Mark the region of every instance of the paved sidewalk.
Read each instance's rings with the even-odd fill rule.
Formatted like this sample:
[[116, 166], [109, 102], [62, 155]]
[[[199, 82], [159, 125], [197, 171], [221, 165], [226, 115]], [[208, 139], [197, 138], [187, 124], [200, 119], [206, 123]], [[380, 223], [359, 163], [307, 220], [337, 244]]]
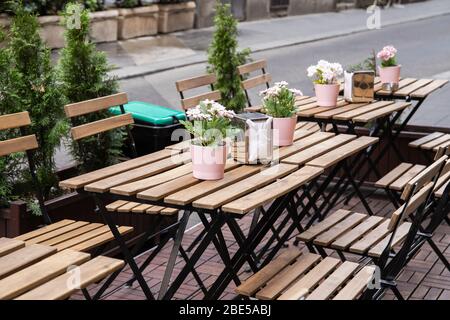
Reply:
[[[206, 61], [206, 50], [210, 42], [213, 28], [206, 28], [176, 33], [171, 35], [143, 38], [107, 44], [99, 45], [99, 49], [106, 51], [110, 59], [118, 68], [111, 73], [122, 79], [136, 77], [194, 64]], [[371, 15], [364, 10], [350, 10], [334, 13], [323, 13], [239, 23], [239, 43], [244, 47], [249, 47], [252, 51], [256, 52], [338, 37], [369, 31], [367, 27], [367, 20]], [[381, 28], [394, 25], [450, 14], [450, 0], [431, 0], [407, 5], [401, 8], [391, 8], [381, 11]]]

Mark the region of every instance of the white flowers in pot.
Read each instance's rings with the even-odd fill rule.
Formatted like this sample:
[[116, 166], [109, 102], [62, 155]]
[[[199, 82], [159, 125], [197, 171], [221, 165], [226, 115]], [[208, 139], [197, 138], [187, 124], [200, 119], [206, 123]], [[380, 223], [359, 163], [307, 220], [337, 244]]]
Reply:
[[335, 107], [337, 103], [337, 99], [339, 94], [339, 88], [338, 77], [343, 74], [343, 68], [341, 64], [337, 63], [331, 63], [324, 60], [320, 60], [317, 64], [310, 66], [307, 70], [308, 77], [311, 78], [314, 84], [317, 100], [318, 106], [329, 107]]
[[187, 131], [194, 136], [191, 146], [191, 153], [193, 168], [193, 177], [204, 180], [217, 180], [223, 178], [227, 154], [225, 138], [229, 129], [231, 129], [231, 119], [235, 116], [234, 112], [227, 109], [219, 103], [209, 100], [203, 100], [196, 107], [189, 109], [186, 113], [189, 121], [180, 121], [185, 127]]
[[287, 146], [292, 144], [297, 119], [295, 103], [296, 97], [303, 95], [301, 91], [296, 89], [290, 89], [287, 82], [283, 81], [281, 82], [277, 82], [274, 86], [263, 91], [259, 94], [263, 97], [263, 107], [267, 114], [273, 117], [273, 128], [275, 135], [274, 144], [278, 146]]
[[395, 90], [398, 86], [400, 79], [401, 66], [397, 64], [397, 52], [398, 52], [396, 48], [392, 46], [385, 46], [379, 53], [378, 51], [377, 58], [381, 60], [381, 65], [379, 68], [380, 80], [383, 86], [383, 89], [388, 90]]

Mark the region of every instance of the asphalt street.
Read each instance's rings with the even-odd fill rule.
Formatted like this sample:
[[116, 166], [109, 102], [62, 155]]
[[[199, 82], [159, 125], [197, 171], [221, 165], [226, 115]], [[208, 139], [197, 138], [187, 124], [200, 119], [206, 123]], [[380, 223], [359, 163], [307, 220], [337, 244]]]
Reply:
[[[269, 50], [260, 51], [252, 55], [253, 59], [267, 58], [269, 65], [268, 71], [273, 75], [274, 81], [286, 80], [292, 86], [301, 90], [308, 95], [312, 95], [312, 84], [306, 76], [306, 68], [321, 59], [339, 62], [345, 67], [359, 62], [368, 56], [373, 49], [377, 50], [388, 44], [394, 45], [399, 51], [399, 61], [402, 65], [402, 77], [430, 78], [441, 78], [450, 79], [450, 14], [436, 17], [384, 27], [378, 30], [368, 30], [364, 32]], [[180, 108], [179, 96], [175, 88], [175, 81], [181, 79], [199, 75], [205, 72], [206, 65], [202, 63], [121, 81], [121, 89], [129, 93], [130, 99], [146, 101], [178, 109]], [[412, 120], [410, 124], [439, 126], [446, 127], [450, 126], [450, 84], [444, 88], [434, 93], [424, 104]], [[195, 46], [195, 42], [186, 40], [186, 47]], [[257, 92], [253, 92], [253, 99], [258, 99]], [[240, 47], [245, 47], [246, 43], [240, 43]], [[254, 37], [258, 37], [256, 29]], [[191, 47], [196, 51], [200, 48]], [[269, 21], [266, 27], [270, 28]], [[280, 39], [284, 36], [280, 33]]]

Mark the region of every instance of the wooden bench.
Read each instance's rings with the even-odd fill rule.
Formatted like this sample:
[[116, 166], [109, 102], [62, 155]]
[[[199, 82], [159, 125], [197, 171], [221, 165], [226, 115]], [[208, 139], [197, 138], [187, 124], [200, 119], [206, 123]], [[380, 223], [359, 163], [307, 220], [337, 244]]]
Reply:
[[[89, 254], [73, 250], [64, 250], [58, 251], [55, 247], [39, 244], [32, 244], [16, 239], [0, 238], [0, 258], [0, 300], [8, 299], [27, 300], [54, 300], [67, 299], [78, 290], [83, 289], [103, 279], [124, 267], [124, 261], [102, 256], [97, 256], [91, 260]], [[75, 272], [70, 271], [76, 266], [77, 268]], [[72, 282], [78, 279], [79, 283]], [[11, 250], [12, 246], [16, 249]], [[75, 285], [67, 285], [71, 283]]]
[[296, 249], [291, 249], [286, 251], [237, 287], [235, 291], [241, 296], [252, 297], [263, 300], [354, 300], [360, 297], [374, 277], [375, 266], [361, 266], [356, 263], [347, 261], [342, 263], [339, 259], [329, 257], [323, 258], [319, 255], [310, 253], [303, 253]]

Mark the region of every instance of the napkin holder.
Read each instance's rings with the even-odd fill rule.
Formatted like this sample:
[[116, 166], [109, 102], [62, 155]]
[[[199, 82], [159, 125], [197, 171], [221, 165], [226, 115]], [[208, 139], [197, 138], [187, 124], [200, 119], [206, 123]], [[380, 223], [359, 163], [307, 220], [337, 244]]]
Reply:
[[237, 162], [245, 164], [267, 164], [271, 162], [273, 157], [273, 130], [272, 118], [266, 115], [259, 113], [248, 112], [237, 114], [233, 119], [233, 125], [235, 132], [231, 144], [232, 156]]
[[345, 100], [352, 103], [369, 102], [373, 101], [374, 97], [374, 89], [375, 73], [372, 71], [356, 71], [354, 72], [345, 72], [344, 95]]

